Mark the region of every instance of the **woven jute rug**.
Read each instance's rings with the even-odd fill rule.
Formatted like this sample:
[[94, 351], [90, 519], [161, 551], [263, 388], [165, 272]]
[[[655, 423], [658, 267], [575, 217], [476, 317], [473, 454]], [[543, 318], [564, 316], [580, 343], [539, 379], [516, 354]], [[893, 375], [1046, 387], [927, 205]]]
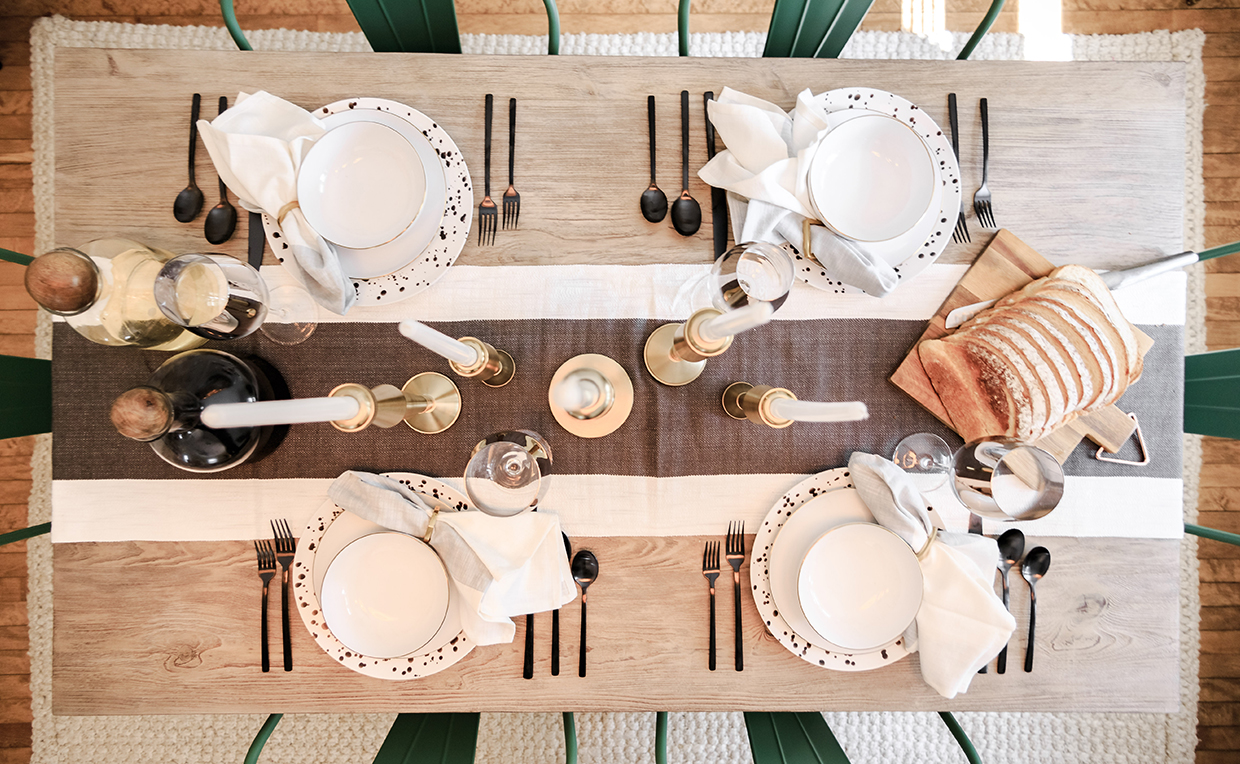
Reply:
[[[253, 715], [134, 717], [55, 717], [50, 714], [52, 622], [51, 545], [45, 536], [29, 543], [29, 611], [34, 729], [33, 764], [91, 761], [95, 764], [238, 764], [264, 717]], [[1198, 691], [1199, 608], [1196, 542], [1191, 536], [1181, 546], [1181, 710], [1174, 714], [958, 713], [957, 717], [987, 761], [1011, 764], [1061, 762], [1193, 762]], [[34, 111], [36, 238], [40, 252], [52, 248], [53, 173], [52, 74], [56, 47], [98, 47], [226, 50], [235, 47], [224, 29], [77, 22], [57, 17], [41, 19], [32, 32]], [[1204, 105], [1203, 33], [1197, 30], [1114, 36], [1082, 36], [1072, 39], [1075, 60], [1185, 61], [1188, 65], [1185, 248], [1200, 249], [1205, 244], [1201, 130]], [[827, 719], [854, 762], [958, 762], [963, 759], [937, 715], [927, 713], [829, 713]], [[270, 763], [365, 762], [374, 757], [393, 719], [393, 714], [287, 715], [266, 746], [262, 761]], [[559, 714], [484, 714], [478, 740], [478, 764], [526, 764], [564, 760], [563, 739]], [[740, 764], [751, 761], [741, 713], [672, 713], [669, 728], [669, 760], [678, 763]], [[654, 761], [654, 714], [578, 714], [580, 761], [636, 764]], [[931, 39], [900, 33], [860, 32], [849, 43], [843, 57], [947, 59], [963, 43], [962, 33]], [[562, 54], [631, 55], [676, 55], [676, 35], [564, 35]], [[257, 50], [368, 51], [364, 36], [275, 30], [253, 32], [249, 37]], [[693, 34], [693, 55], [759, 56], [765, 35], [750, 33]], [[34, 487], [30, 502], [30, 522], [50, 520], [50, 436], [41, 436], [32, 460]], [[538, 54], [546, 50], [546, 37], [464, 35], [465, 52]], [[1190, 276], [1186, 352], [1204, 352], [1204, 275], [1198, 266]], [[1185, 514], [1195, 518], [1201, 453], [1199, 437], [1185, 436]], [[1024, 48], [1019, 35], [991, 34], [974, 53], [974, 59], [1020, 59]], [[38, 332], [39, 354], [50, 358], [50, 322], [42, 321]]]

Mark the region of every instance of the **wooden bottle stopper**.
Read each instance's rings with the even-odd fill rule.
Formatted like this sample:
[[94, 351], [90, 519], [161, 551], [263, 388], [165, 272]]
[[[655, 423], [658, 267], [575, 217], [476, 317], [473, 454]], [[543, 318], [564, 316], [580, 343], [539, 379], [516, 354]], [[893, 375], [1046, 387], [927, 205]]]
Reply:
[[64, 248], [46, 253], [34, 259], [27, 267], [25, 275], [25, 288], [38, 304], [51, 312], [64, 315], [72, 315], [86, 310], [97, 298], [99, 283], [99, 274], [97, 268], [88, 256], [75, 250]]
[[148, 386], [140, 386], [127, 391], [116, 398], [111, 409], [111, 420], [117, 431], [125, 437], [144, 442], [152, 441], [167, 433], [173, 421], [174, 413], [172, 402], [164, 392]]

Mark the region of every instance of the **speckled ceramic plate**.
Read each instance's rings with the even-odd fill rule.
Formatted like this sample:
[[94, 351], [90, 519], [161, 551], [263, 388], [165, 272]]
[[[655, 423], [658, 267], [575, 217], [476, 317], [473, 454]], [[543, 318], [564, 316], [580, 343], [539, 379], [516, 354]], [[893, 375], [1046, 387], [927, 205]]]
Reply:
[[[863, 109], [893, 117], [911, 127], [927, 145], [941, 180], [941, 193], [937, 194], [938, 208], [903, 235], [887, 241], [865, 244], [867, 250], [893, 264], [901, 283], [912, 278], [938, 259], [950, 241], [962, 200], [959, 166], [948, 138], [934, 121], [914, 104], [892, 93], [868, 88], [843, 88], [816, 95], [813, 100], [828, 112], [850, 109]], [[790, 248], [794, 258], [798, 278], [821, 290], [836, 293], [865, 293], [860, 289], [843, 283], [813, 257], [808, 258]]]
[[[450, 615], [445, 621], [446, 627], [419, 653], [393, 658], [376, 658], [356, 653], [340, 642], [325, 624], [317, 593], [316, 581], [322, 582], [325, 566], [315, 566], [315, 559], [323, 542], [324, 536], [338, 518], [344, 517], [365, 524], [362, 520], [328, 500], [314, 515], [299, 539], [293, 565], [294, 601], [306, 627], [319, 646], [330, 656], [345, 666], [364, 675], [386, 680], [407, 680], [425, 677], [443, 670], [464, 658], [475, 646], [459, 628], [459, 618]], [[469, 508], [468, 500], [453, 488], [434, 479], [410, 473], [387, 473], [386, 476], [400, 481], [416, 492], [434, 499], [442, 505], [461, 510]], [[352, 539], [336, 539], [332, 546], [338, 549]], [[351, 535], [364, 534], [371, 531], [359, 526]]]
[[[431, 286], [458, 257], [468, 238], [474, 211], [472, 185], [469, 172], [461, 153], [447, 132], [430, 118], [413, 108], [391, 100], [376, 98], [353, 98], [338, 101], [315, 110], [312, 114], [321, 118], [346, 110], [368, 109], [388, 112], [408, 121], [428, 140], [438, 155], [447, 184], [447, 197], [439, 228], [424, 252], [402, 267], [389, 274], [369, 279], [352, 279], [361, 306], [388, 304], [405, 299]], [[287, 245], [282, 241], [282, 233], [275, 219], [263, 213], [265, 231], [272, 250], [281, 261]]]
[[769, 555], [777, 535], [787, 520], [803, 505], [826, 492], [839, 488], [853, 488], [849, 468], [843, 467], [818, 473], [801, 482], [782, 497], [767, 515], [757, 533], [752, 548], [750, 563], [750, 575], [752, 590], [757, 608], [768, 630], [778, 642], [791, 652], [810, 664], [840, 671], [865, 671], [881, 668], [908, 656], [902, 636], [873, 651], [848, 653], [822, 647], [796, 633], [783, 617], [777, 607], [771, 594], [770, 582]]

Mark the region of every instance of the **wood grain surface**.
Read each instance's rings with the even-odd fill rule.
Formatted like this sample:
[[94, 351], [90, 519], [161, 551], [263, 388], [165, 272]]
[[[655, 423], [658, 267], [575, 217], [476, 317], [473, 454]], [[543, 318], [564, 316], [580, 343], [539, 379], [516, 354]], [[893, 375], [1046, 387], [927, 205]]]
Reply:
[[[171, 203], [186, 181], [184, 163], [190, 97], [198, 91], [208, 103], [216, 96], [266, 89], [308, 109], [358, 95], [391, 98], [418, 108], [445, 127], [466, 156], [476, 190], [481, 190], [484, 94], [518, 98], [516, 186], [522, 195], [521, 229], [498, 234], [493, 247], [479, 248], [473, 235], [458, 261], [462, 264], [709, 262], [712, 251], [709, 219], [690, 240], [678, 236], [669, 223], [645, 223], [637, 200], [649, 181], [645, 96], [657, 97], [658, 180], [673, 199], [681, 187], [679, 92], [690, 90], [691, 194], [709, 202], [709, 189], [694, 173], [706, 160], [702, 93], [730, 87], [791, 107], [799, 91], [861, 85], [890, 90], [914, 101], [941, 125], [946, 125], [947, 81], [960, 100], [963, 177], [970, 183], [981, 175], [979, 96], [989, 97], [992, 188], [997, 219], [1050, 259], [1106, 267], [1138, 263], [1182, 249], [1184, 66], [1177, 63], [890, 62], [582, 57], [507, 57], [503, 64], [482, 56], [256, 53], [63, 49], [56, 55], [56, 240], [66, 244], [119, 233], [177, 252], [205, 250], [200, 221], [178, 225], [171, 216]], [[973, 223], [973, 244], [948, 246], [943, 262], [970, 262], [992, 237]], [[506, 167], [507, 136], [501, 108], [494, 131], [492, 179], [498, 185]], [[215, 175], [206, 152], [198, 151], [200, 186], [212, 189]], [[244, 257], [245, 231], [218, 249]]]
[[[323, 653], [293, 615], [294, 672], [260, 673], [260, 584], [249, 542], [146, 542], [56, 544], [53, 713], [70, 715], [256, 712], [423, 711], [807, 710], [1172, 711], [1178, 706], [1178, 540], [1029, 538], [1050, 548], [1055, 564], [1038, 587], [1038, 625], [1034, 673], [1021, 671], [1027, 631], [1028, 586], [1013, 573], [1011, 598], [1018, 625], [1011, 642], [1008, 673], [977, 675], [968, 693], [948, 702], [922, 682], [916, 655], [877, 671], [847, 674], [811, 666], [781, 647], [763, 627], [751, 596], [742, 596], [745, 670], [733, 670], [731, 586], [724, 575], [718, 586], [718, 670], [708, 671], [708, 587], [700, 571], [703, 537], [573, 539], [575, 549], [593, 549], [600, 560], [600, 575], [589, 591], [588, 673], [576, 676], [580, 599], [561, 611], [561, 676], [550, 676], [550, 615], [535, 616], [535, 678], [522, 680], [524, 618], [511, 644], [477, 648], [454, 667], [420, 680], [393, 683], [357, 674]], [[278, 601], [272, 600], [272, 652], [279, 656]], [[748, 590], [748, 562], [740, 573]]]

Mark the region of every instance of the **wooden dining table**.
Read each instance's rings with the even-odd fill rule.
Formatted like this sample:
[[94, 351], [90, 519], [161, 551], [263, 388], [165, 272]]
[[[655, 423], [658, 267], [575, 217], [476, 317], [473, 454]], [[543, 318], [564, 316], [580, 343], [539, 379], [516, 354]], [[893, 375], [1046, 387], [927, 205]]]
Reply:
[[[160, 463], [146, 445], [123, 440], [106, 423], [109, 402], [169, 357], [163, 353], [92, 346], [59, 322], [54, 331], [53, 535], [54, 579], [53, 712], [60, 715], [366, 711], [921, 710], [1172, 712], [1179, 707], [1181, 541], [1173, 533], [1144, 538], [1115, 523], [1114, 534], [1027, 536], [1053, 550], [1054, 566], [1039, 587], [1037, 668], [1021, 671], [1029, 595], [1013, 575], [1015, 630], [1007, 673], [978, 675], [967, 693], [945, 700], [922, 682], [916, 653], [876, 671], [848, 673], [811, 666], [775, 641], [748, 595], [742, 599], [745, 670], [732, 670], [730, 587], [720, 578], [719, 670], [707, 670], [708, 599], [700, 564], [704, 542], [720, 538], [737, 506], [760, 517], [772, 506], [738, 495], [718, 510], [718, 534], [630, 526], [604, 534], [574, 533], [570, 506], [559, 506], [575, 547], [594, 549], [603, 567], [590, 595], [589, 673], [575, 673], [579, 603], [562, 609], [562, 675], [549, 675], [549, 618], [539, 613], [534, 679], [522, 679], [523, 617], [512, 643], [482, 647], [439, 674], [404, 682], [367, 678], [327, 656], [293, 615], [294, 671], [259, 671], [259, 587], [251, 538], [152, 538], [142, 520], [182, 511], [202, 494], [326, 478], [343, 469], [419, 472], [439, 478], [459, 478], [468, 452], [404, 428], [347, 436], [324, 425], [305, 425], [265, 459], [219, 475], [195, 476]], [[977, 99], [990, 101], [990, 181], [997, 221], [1053, 262], [1114, 269], [1185, 249], [1185, 68], [1179, 63], [1070, 63], [486, 56], [58, 49], [48, 114], [54, 128], [50, 182], [55, 243], [66, 246], [119, 234], [174, 252], [215, 251], [245, 257], [245, 220], [229, 243], [208, 248], [200, 224], [175, 222], [171, 202], [184, 185], [189, 100], [265, 90], [308, 109], [359, 95], [394, 99], [428, 114], [452, 136], [474, 176], [474, 207], [481, 198], [484, 95], [497, 97], [496, 136], [504, 134], [507, 98], [518, 99], [517, 187], [522, 197], [520, 227], [481, 247], [472, 233], [454, 267], [706, 266], [712, 259], [709, 189], [695, 174], [706, 161], [702, 93], [731, 87], [790, 109], [800, 91], [866, 86], [902, 94], [946, 130], [948, 92], [961, 103], [961, 165], [967, 211], [982, 174]], [[887, 408], [871, 402], [871, 430], [800, 427], [777, 431], [719, 418], [721, 457], [699, 447], [677, 411], [689, 409], [688, 396], [717, 396], [711, 382], [661, 389], [638, 363], [625, 363], [639, 389], [633, 429], [657, 448], [646, 469], [632, 466], [627, 431], [588, 443], [553, 428], [543, 379], [496, 396], [458, 377], [471, 417], [457, 428], [533, 421], [545, 428], [567, 473], [590, 476], [614, 460], [653, 494], [676, 481], [715, 475], [784, 474], [789, 486], [814, 470], [841, 466], [853, 446], [890, 451], [899, 435], [938, 425], [886, 380], [930, 313], [849, 352], [876, 359], [863, 382]], [[1153, 327], [1156, 358], [1124, 401], [1153, 421], [1151, 467], [1095, 466], [1087, 443], [1067, 463], [1119, 488], [1115, 502], [1156, 481], [1172, 498], [1158, 508], [1163, 526], [1182, 522], [1179, 500], [1183, 318]], [[409, 363], [390, 323], [326, 324], [304, 346], [278, 348], [259, 336], [210, 346], [260, 355], [281, 369], [295, 394], [349, 381], [394, 382]], [[649, 182], [646, 95], [658, 97], [658, 179], [671, 198], [680, 191], [680, 91], [690, 91], [690, 192], [705, 207], [702, 230], [689, 238], [641, 218], [637, 200]], [[927, 272], [972, 262], [994, 236], [970, 215], [971, 244], [950, 244]], [[731, 351], [707, 364], [713, 380], [752, 372], [759, 345], [738, 340]], [[356, 331], [323, 371], [297, 365], [336, 332]], [[475, 328], [519, 345], [521, 328], [479, 318]], [[492, 197], [506, 186], [506, 151], [497, 148], [491, 171]], [[212, 205], [215, 173], [200, 146], [197, 177]], [[885, 300], [896, 303], [921, 289], [916, 277]], [[839, 369], [841, 354], [799, 360]], [[126, 528], [94, 538], [76, 527]], [[672, 316], [648, 316], [633, 338]], [[269, 249], [263, 273], [279, 262]], [[449, 372], [422, 355], [423, 367]]]

